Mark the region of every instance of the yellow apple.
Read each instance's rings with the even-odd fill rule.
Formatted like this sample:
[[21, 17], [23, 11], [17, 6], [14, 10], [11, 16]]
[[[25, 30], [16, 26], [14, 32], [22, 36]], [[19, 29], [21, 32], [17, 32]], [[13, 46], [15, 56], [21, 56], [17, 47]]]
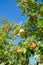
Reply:
[[17, 48], [17, 52], [19, 53], [23, 51], [22, 50], [21, 48]]

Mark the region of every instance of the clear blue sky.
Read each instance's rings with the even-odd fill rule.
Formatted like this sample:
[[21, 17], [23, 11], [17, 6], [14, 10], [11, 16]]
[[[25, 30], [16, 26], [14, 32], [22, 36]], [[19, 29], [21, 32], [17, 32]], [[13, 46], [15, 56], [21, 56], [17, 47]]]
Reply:
[[[20, 10], [17, 6], [16, 0], [0, 0], [0, 17], [5, 16], [6, 18], [7, 19], [13, 21], [15, 20], [18, 24], [20, 21], [21, 21], [25, 22], [26, 18], [26, 16], [20, 16], [21, 14], [21, 8]], [[37, 1], [42, 1], [40, 0], [39, 0]]]
[[15, 20], [17, 23], [21, 21], [23, 21], [23, 23], [26, 19], [26, 16], [20, 16], [21, 14], [21, 8], [20, 10], [17, 6], [16, 0], [0, 0], [0, 17], [5, 16], [6, 18], [7, 19], [13, 21]]

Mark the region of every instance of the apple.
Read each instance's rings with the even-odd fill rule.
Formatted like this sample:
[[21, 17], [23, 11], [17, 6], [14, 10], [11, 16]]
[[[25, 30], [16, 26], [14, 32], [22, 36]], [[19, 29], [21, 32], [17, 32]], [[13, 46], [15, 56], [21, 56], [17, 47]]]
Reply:
[[20, 29], [19, 33], [21, 34], [24, 33], [24, 29]]
[[21, 38], [24, 38], [25, 37], [25, 33], [24, 29], [20, 29], [19, 33]]
[[32, 18], [33, 20], [37, 20], [37, 16], [35, 15], [33, 15]]
[[30, 44], [30, 48], [35, 49], [36, 48], [36, 44], [35, 43], [31, 43], [33, 44]]
[[17, 48], [17, 52], [19, 53], [22, 52], [21, 48]]

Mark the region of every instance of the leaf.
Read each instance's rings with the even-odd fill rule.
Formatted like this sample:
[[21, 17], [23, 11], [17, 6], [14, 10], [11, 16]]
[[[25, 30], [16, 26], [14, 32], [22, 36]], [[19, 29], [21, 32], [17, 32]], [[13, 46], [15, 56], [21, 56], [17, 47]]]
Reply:
[[43, 27], [43, 21], [39, 20], [38, 21], [38, 25], [37, 26], [38, 28]]
[[35, 2], [35, 0], [31, 0], [31, 2]]

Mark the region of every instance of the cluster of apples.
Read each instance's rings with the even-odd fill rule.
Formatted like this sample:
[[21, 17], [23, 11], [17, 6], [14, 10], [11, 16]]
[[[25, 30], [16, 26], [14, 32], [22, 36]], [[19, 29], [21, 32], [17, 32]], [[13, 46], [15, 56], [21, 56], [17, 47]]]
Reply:
[[[29, 43], [29, 47], [33, 50], [36, 48], [36, 44], [35, 43], [31, 43], [30, 45]], [[17, 50], [18, 54], [19, 53], [23, 52], [23, 49], [22, 49], [18, 47]], [[24, 51], [26, 51], [25, 49]]]

